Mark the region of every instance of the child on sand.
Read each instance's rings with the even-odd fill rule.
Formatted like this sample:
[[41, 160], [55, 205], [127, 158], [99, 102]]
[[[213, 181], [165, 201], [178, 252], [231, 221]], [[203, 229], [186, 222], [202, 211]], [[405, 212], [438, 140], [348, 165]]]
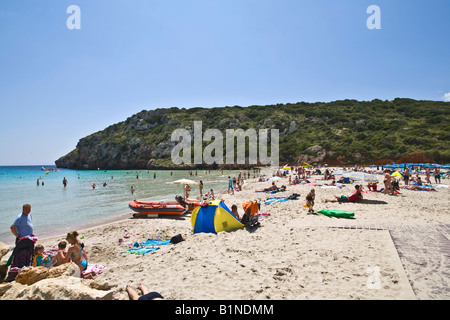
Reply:
[[39, 244], [35, 246], [32, 265], [34, 267], [38, 266], [41, 266], [42, 262], [44, 259], [44, 246]]
[[234, 203], [231, 207], [231, 210], [234, 216], [239, 220], [241, 220], [241, 219], [238, 213], [237, 207]]
[[306, 199], [307, 203], [303, 206], [306, 208], [309, 208], [308, 213], [312, 213], [314, 212], [313, 205], [314, 207], [315, 194], [315, 190], [313, 189], [311, 189], [310, 193], [307, 194]]
[[60, 241], [58, 245], [58, 251], [52, 258], [56, 260], [56, 266], [63, 265], [66, 253], [66, 251], [65, 250], [67, 245], [66, 241]]

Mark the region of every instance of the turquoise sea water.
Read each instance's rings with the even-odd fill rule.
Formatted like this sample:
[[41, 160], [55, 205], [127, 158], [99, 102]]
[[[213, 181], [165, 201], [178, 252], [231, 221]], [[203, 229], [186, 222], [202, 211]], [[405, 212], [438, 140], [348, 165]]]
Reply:
[[[168, 184], [169, 182], [184, 178], [196, 181], [202, 180], [204, 184], [203, 193], [212, 188], [217, 193], [221, 190], [226, 191], [228, 183], [227, 179], [228, 175], [237, 175], [240, 171], [212, 171], [208, 174], [202, 170], [191, 176], [188, 171], [174, 171], [171, 177], [171, 171], [137, 170], [109, 170], [83, 171], [63, 169], [48, 172], [40, 170], [42, 166], [0, 166], [0, 241], [7, 243], [13, 243], [14, 237], [10, 231], [10, 226], [22, 209], [23, 204], [30, 203], [32, 208], [31, 212], [33, 220], [34, 232], [37, 236], [46, 233], [54, 233], [65, 228], [94, 222], [99, 220], [132, 212], [128, 207], [131, 197], [131, 185], [135, 188], [135, 198], [139, 200], [160, 201], [174, 201], [176, 195], [183, 195], [183, 185]], [[199, 186], [192, 186], [191, 198], [199, 195]], [[65, 189], [62, 182], [64, 177], [69, 181]], [[43, 166], [49, 170], [55, 166]], [[96, 183], [96, 189], [92, 188], [92, 183]], [[40, 184], [36, 185], [38, 177]], [[102, 185], [106, 182], [107, 186]]]

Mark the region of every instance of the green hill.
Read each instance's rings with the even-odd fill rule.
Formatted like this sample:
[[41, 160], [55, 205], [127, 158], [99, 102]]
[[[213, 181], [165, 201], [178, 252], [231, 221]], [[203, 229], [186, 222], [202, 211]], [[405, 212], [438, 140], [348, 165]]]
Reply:
[[181, 168], [172, 163], [170, 153], [175, 143], [170, 141], [172, 132], [178, 128], [192, 129], [194, 121], [202, 121], [203, 131], [207, 129], [220, 129], [225, 138], [225, 129], [279, 129], [280, 164], [294, 164], [306, 161], [333, 164], [353, 164], [386, 163], [391, 161], [426, 162], [450, 163], [450, 106], [449, 102], [429, 101], [421, 101], [398, 98], [392, 101], [383, 101], [379, 100], [367, 101], [345, 100], [326, 103], [307, 103], [303, 102], [262, 106], [207, 108], [173, 108], [142, 111], [121, 122], [81, 139], [74, 150], [56, 161], [57, 167], [77, 169], [148, 169]]

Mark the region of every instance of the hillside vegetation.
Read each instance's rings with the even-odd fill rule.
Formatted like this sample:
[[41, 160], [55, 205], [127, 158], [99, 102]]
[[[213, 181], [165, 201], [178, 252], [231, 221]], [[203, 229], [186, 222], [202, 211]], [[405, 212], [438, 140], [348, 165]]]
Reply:
[[[262, 106], [207, 108], [173, 108], [142, 111], [121, 122], [81, 139], [74, 150], [56, 161], [58, 167], [78, 169], [109, 169], [180, 168], [172, 163], [170, 155], [173, 147], [176, 143], [170, 140], [172, 132], [178, 128], [185, 128], [192, 131], [194, 121], [202, 121], [203, 130], [216, 128], [222, 131], [224, 138], [226, 129], [279, 129], [280, 164], [294, 164], [306, 161], [333, 164], [361, 164], [397, 162], [431, 162], [446, 163], [450, 161], [450, 123], [449, 119], [450, 107], [449, 102], [429, 101], [421, 101], [399, 98], [392, 101], [383, 101], [379, 100], [367, 101], [345, 100], [326, 103], [307, 103], [303, 102]], [[203, 142], [205, 147], [210, 142]]]

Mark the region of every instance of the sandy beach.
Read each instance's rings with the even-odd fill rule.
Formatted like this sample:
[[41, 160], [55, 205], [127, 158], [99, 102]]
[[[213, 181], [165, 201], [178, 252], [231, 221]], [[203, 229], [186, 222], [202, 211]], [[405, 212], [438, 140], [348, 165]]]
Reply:
[[[288, 196], [294, 193], [300, 194], [297, 200], [261, 205], [260, 213], [265, 213], [258, 229], [252, 232], [243, 229], [215, 234], [193, 233], [189, 214], [178, 218], [158, 218], [136, 219], [131, 214], [118, 221], [78, 231], [85, 245], [89, 263], [107, 267], [101, 274], [97, 274], [94, 281], [106, 283], [109, 291], [108, 299], [127, 300], [126, 285], [136, 288], [141, 283], [170, 300], [227, 299], [231, 300], [318, 299], [388, 299], [450, 299], [449, 255], [450, 195], [450, 179], [442, 179], [442, 187], [436, 188], [437, 192], [401, 190], [399, 195], [387, 195], [377, 192], [363, 193], [364, 201], [357, 203], [324, 203], [322, 200], [354, 193], [354, 184], [347, 184], [340, 188], [322, 188], [320, 184], [331, 183], [319, 175], [314, 175], [308, 180], [316, 186], [307, 184], [289, 185], [287, 177], [276, 182], [278, 186], [287, 185], [287, 190], [282, 194], [268, 194], [254, 192], [271, 186], [271, 182], [258, 182], [256, 178], [247, 180], [239, 193], [217, 195], [230, 209], [232, 204], [237, 204], [239, 215], [243, 215], [242, 203], [249, 200], [263, 200], [276, 196]], [[163, 246], [157, 251], [143, 255], [124, 253], [133, 242], [161, 238], [167, 239], [181, 233], [186, 241]], [[314, 187], [316, 194], [314, 210], [335, 209], [355, 212], [355, 219], [340, 219], [319, 214], [309, 214], [304, 207], [306, 195]], [[48, 249], [57, 247], [58, 242], [65, 239], [66, 234], [38, 240]], [[13, 294], [5, 293], [4, 298], [11, 299], [31, 298], [19, 290], [27, 290], [24, 286]], [[66, 293], [58, 299], [71, 299], [70, 292]], [[198, 195], [198, 188], [193, 187], [192, 195]], [[271, 171], [265, 170], [266, 177], [271, 177]]]

